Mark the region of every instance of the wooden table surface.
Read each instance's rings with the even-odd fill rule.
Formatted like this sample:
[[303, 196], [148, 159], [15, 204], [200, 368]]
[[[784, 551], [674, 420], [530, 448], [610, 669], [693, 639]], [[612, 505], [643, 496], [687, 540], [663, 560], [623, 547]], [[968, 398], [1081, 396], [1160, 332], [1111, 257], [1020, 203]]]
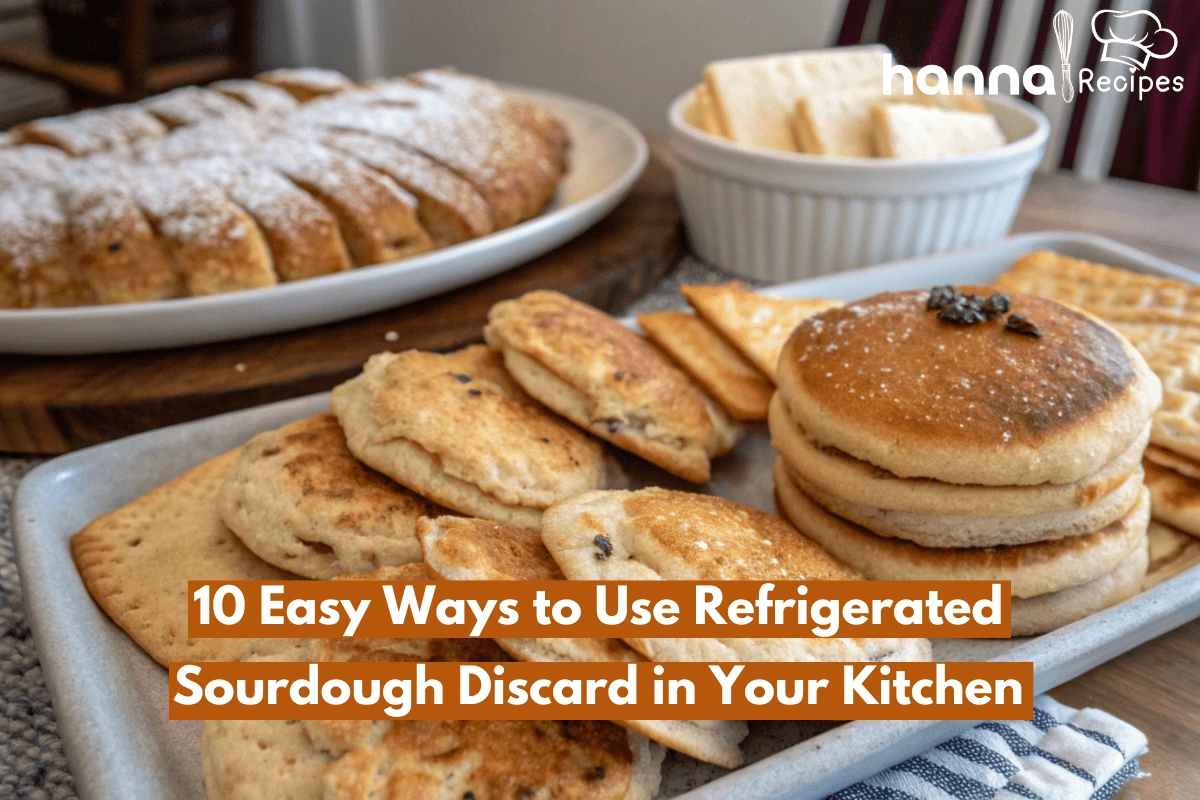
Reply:
[[[1115, 797], [1119, 800], [1159, 800], [1200, 797], [1200, 618], [1139, 647], [1049, 692], [1054, 698], [1071, 706], [1101, 708], [1140, 728], [1149, 737], [1149, 751], [1140, 764], [1152, 777], [1129, 782]], [[1015, 233], [1059, 228], [1100, 234], [1200, 272], [1200, 194], [1153, 187], [1127, 181], [1083, 182], [1065, 174], [1035, 178], [1013, 228]]]

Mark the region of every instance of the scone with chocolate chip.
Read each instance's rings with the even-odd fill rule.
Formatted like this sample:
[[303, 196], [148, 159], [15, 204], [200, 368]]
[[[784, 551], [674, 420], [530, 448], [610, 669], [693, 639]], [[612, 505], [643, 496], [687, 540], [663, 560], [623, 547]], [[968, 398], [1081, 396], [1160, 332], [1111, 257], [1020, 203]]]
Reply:
[[527, 392], [546, 406], [592, 433], [690, 482], [705, 483], [710, 478], [710, 459], [729, 451], [736, 442], [735, 424], [680, 371], [669, 363], [654, 347], [607, 314], [554, 291], [537, 291], [494, 305], [484, 332], [487, 342], [502, 353], [506, 368]]
[[552, 503], [602, 486], [605, 469], [603, 447], [599, 442], [530, 401], [507, 377], [497, 357], [487, 347], [475, 346], [447, 355], [411, 350], [399, 354], [383, 353], [370, 357], [362, 374], [334, 389], [330, 406], [342, 425], [350, 451], [363, 462], [425, 498], [461, 513], [538, 530], [543, 510]]

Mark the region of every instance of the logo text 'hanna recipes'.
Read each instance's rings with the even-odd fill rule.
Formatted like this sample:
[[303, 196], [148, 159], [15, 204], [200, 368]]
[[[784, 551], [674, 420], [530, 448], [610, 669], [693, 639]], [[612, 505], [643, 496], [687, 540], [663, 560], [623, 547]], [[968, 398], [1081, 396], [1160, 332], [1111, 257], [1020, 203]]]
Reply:
[[[1156, 15], [1148, 11], [1099, 11], [1091, 19], [1091, 33], [1101, 45], [1100, 61], [1122, 65], [1128, 68], [1128, 74], [1097, 75], [1093, 69], [1085, 67], [1079, 70], [1076, 81], [1079, 92], [1136, 92], [1140, 100], [1149, 92], [1182, 92], [1185, 80], [1183, 76], [1152, 76], [1141, 74], [1151, 61], [1170, 57], [1179, 46], [1175, 32], [1164, 26]], [[1031, 65], [1020, 73], [1010, 65], [1002, 64], [993, 68], [986, 76], [978, 66], [968, 64], [957, 67], [952, 77], [939, 65], [925, 65], [914, 74], [908, 67], [891, 63], [890, 58], [882, 77], [884, 95], [902, 94], [912, 96], [917, 90], [926, 95], [963, 94], [969, 77], [970, 87], [976, 94], [997, 95], [1001, 94], [1020, 95], [1023, 90], [1033, 96], [1060, 94], [1056, 76], [1050, 68], [1041, 64]], [[1071, 103], [1075, 92], [1070, 61], [1074, 21], [1068, 12], [1060, 11], [1055, 15], [1054, 28], [1060, 57], [1063, 100]]]

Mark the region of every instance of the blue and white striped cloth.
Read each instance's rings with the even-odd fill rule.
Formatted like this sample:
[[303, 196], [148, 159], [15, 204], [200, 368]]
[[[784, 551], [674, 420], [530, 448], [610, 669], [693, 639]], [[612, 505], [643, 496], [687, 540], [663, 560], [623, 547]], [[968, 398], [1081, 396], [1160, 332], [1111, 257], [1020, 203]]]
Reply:
[[1107, 713], [1096, 709], [1074, 710], [1044, 695], [1035, 699], [1033, 721], [988, 722], [832, 796], [833, 800], [1108, 800], [1129, 779], [1142, 776], [1137, 759], [1147, 751], [1147, 740], [1143, 732]]

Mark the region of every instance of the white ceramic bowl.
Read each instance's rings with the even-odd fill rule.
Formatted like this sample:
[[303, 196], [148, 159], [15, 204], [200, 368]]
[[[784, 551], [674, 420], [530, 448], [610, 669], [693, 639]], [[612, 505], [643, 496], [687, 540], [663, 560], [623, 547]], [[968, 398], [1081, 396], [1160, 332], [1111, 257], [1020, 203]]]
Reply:
[[1007, 234], [1033, 172], [1042, 160], [1050, 123], [1040, 111], [1023, 101], [983, 97], [1009, 142], [1006, 146], [980, 153], [936, 159], [875, 159], [817, 156], [736, 144], [704, 132], [684, 120], [693, 97], [690, 89], [671, 103], [669, 146], [675, 162], [678, 191], [692, 246], [701, 258], [736, 274], [767, 282], [795, 280], [868, 265], [991, 243]]

